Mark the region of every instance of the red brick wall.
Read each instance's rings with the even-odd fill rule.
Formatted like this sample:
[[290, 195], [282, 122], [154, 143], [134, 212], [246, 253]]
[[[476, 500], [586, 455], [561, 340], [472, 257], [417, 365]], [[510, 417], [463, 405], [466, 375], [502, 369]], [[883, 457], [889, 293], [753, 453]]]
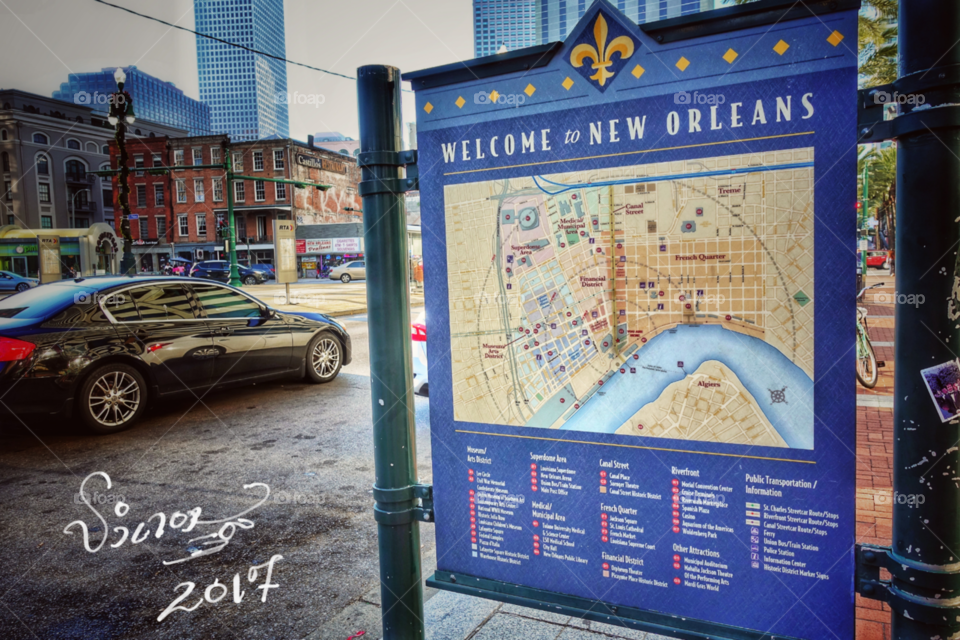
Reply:
[[[171, 232], [171, 198], [169, 177], [162, 175], [150, 175], [145, 171], [139, 172], [132, 170], [129, 175], [129, 201], [130, 213], [149, 220], [148, 236], [141, 238], [139, 220], [130, 220], [131, 232], [134, 240], [146, 239], [168, 242], [172, 239]], [[163, 136], [151, 138], [127, 137], [126, 146], [129, 157], [128, 166], [134, 167], [136, 156], [142, 155], [145, 169], [153, 167], [153, 155], [159, 155], [159, 165], [168, 165], [170, 160], [167, 145], [168, 137]], [[119, 202], [119, 176], [113, 176], [113, 189], [115, 225], [119, 234], [122, 214]], [[119, 149], [115, 141], [111, 141], [110, 146], [111, 169], [118, 169]], [[137, 196], [137, 185], [144, 185], [146, 189], [146, 207], [139, 206]], [[164, 239], [157, 236], [157, 218], [162, 216], [166, 221], [166, 233]], [[157, 207], [154, 190], [156, 184], [163, 188], [164, 198], [163, 205]]]

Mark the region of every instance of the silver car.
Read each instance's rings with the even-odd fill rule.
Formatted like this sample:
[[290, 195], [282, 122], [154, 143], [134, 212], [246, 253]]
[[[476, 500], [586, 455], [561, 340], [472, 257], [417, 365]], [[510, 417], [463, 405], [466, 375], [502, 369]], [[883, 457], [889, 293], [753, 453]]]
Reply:
[[329, 274], [329, 278], [333, 280], [341, 280], [344, 284], [356, 279], [365, 279], [365, 261], [360, 261], [353, 261], [339, 266], [332, 269]]
[[15, 291], [19, 292], [24, 291], [30, 288], [38, 286], [39, 280], [35, 278], [27, 278], [8, 271], [0, 271], [0, 291]]

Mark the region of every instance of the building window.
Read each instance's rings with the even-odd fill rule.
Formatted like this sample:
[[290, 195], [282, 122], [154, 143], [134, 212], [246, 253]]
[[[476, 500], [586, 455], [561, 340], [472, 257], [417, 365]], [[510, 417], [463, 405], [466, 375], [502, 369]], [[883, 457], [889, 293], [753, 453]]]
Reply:
[[234, 171], [243, 171], [243, 155], [239, 152], [234, 152], [233, 155], [233, 159]]
[[188, 222], [188, 215], [178, 215], [178, 235], [182, 237], [186, 237], [189, 235]]
[[77, 150], [81, 150], [81, 144], [78, 140], [74, 139], [68, 139], [67, 144], [67, 149]]
[[52, 216], [46, 215], [41, 215], [41, 228], [46, 229], [53, 229]]
[[187, 203], [187, 197], [185, 180], [176, 180], [177, 203]]
[[86, 182], [87, 168], [83, 162], [75, 159], [65, 161], [65, 171], [67, 181], [74, 182]]
[[8, 133], [6, 129], [0, 129], [0, 141], [4, 141], [8, 140]]
[[218, 239], [228, 237], [228, 227], [226, 217], [226, 213], [215, 213], [215, 219], [217, 234]]
[[264, 181], [255, 181], [255, 201], [261, 202], [265, 200], [265, 185]]
[[157, 238], [160, 240], [164, 240], [166, 237], [166, 218], [163, 216], [156, 217]]
[[275, 182], [276, 200], [285, 200], [287, 196], [286, 191], [287, 185], [284, 183], [278, 183], [280, 182], [276, 183]]
[[36, 171], [38, 175], [49, 175], [49, 158], [44, 154], [38, 154], [36, 161]]
[[33, 142], [36, 144], [49, 145], [49, 138], [45, 134], [41, 133], [35, 133], [33, 136]]
[[263, 171], [264, 169], [263, 152], [258, 150], [253, 152], [253, 167], [254, 171]]
[[136, 188], [137, 208], [146, 208], [146, 184], [136, 184]]
[[113, 208], [114, 204], [113, 193], [113, 189], [102, 189], [102, 196], [103, 204], [105, 208]]
[[162, 184], [154, 184], [155, 206], [164, 206], [164, 189]]
[[178, 167], [182, 167], [184, 164], [184, 152], [181, 148], [177, 150], [174, 150], [174, 166]]
[[149, 219], [145, 217], [141, 217], [138, 219], [139, 227], [139, 235], [140, 239], [145, 239], [149, 237]]
[[221, 164], [222, 160], [221, 159], [221, 151], [220, 147], [214, 146], [210, 148], [211, 158], [211, 164]]
[[97, 143], [89, 142], [85, 144], [87, 152], [96, 153], [98, 152], [98, 148], [96, 144]]
[[261, 215], [257, 217], [257, 235], [259, 239], [264, 240], [267, 238], [267, 220], [266, 216]]
[[235, 215], [235, 226], [236, 234], [238, 239], [247, 238], [246, 223], [246, 219], [243, 214]]
[[4, 180], [4, 199], [9, 202], [13, 200], [12, 193], [12, 182], [9, 180]]
[[41, 181], [38, 185], [38, 190], [39, 202], [45, 204], [49, 204], [51, 201], [50, 184]]
[[160, 154], [152, 154], [152, 166], [157, 167], [162, 166], [162, 159]]
[[195, 178], [193, 182], [194, 182], [194, 192], [195, 202], [205, 202], [205, 193], [202, 178]]
[[195, 148], [192, 150], [193, 160], [193, 165], [203, 165], [203, 159], [202, 148]]
[[206, 214], [202, 213], [200, 214], [196, 214], [196, 219], [197, 235], [200, 237], [205, 237], [207, 233]]
[[273, 151], [273, 162], [275, 170], [281, 170], [285, 168], [284, 150], [278, 149]]
[[110, 149], [109, 145], [103, 145], [101, 148], [101, 153], [104, 155], [109, 155], [110, 153]]
[[223, 202], [223, 178], [212, 178], [213, 200], [215, 202]]
[[10, 168], [9, 155], [7, 152], [3, 152], [0, 156], [2, 159], [2, 168], [3, 172], [10, 172]]
[[245, 185], [243, 181], [238, 181], [234, 183], [235, 191], [235, 201], [240, 202], [245, 201]]

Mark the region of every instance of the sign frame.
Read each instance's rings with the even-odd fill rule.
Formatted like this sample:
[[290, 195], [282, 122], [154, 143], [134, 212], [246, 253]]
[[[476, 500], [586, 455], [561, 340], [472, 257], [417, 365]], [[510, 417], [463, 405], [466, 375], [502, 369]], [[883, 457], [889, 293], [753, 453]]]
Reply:
[[[813, 120], [822, 134], [810, 132], [810, 148], [817, 153], [812, 190], [818, 221], [813, 234], [820, 255], [840, 250], [841, 242], [829, 240], [830, 234], [848, 238], [854, 231], [851, 221], [840, 219], [848, 200], [829, 201], [854, 181], [856, 144], [856, 53], [838, 48], [844, 34], [856, 33], [856, 2], [813, 3], [798, 13], [789, 2], [762, 2], [638, 27], [632, 25], [606, 0], [599, 0], [587, 12], [566, 41], [519, 52], [405, 74], [416, 90], [423, 223], [444, 239], [446, 233], [444, 188], [480, 179], [503, 180], [546, 174], [552, 176], [590, 160], [595, 168], [619, 169], [629, 164], [614, 157], [633, 154], [638, 165], [697, 159], [692, 148], [720, 144], [710, 132], [700, 144], [607, 146], [587, 157], [561, 150], [573, 107], [601, 112], [604, 128], [619, 116], [621, 131], [628, 101], [656, 106], [642, 112], [666, 111], [664, 96], [710, 89], [749, 92], [761, 86], [765, 97], [775, 96], [770, 87], [820, 82], [838, 105], [847, 104], [842, 100], [847, 92], [849, 110], [821, 101], [819, 109], [834, 109], [829, 119]], [[515, 573], [503, 580], [471, 571], [472, 564], [457, 553], [450, 553], [452, 541], [463, 537], [446, 530], [467, 523], [453, 495], [472, 487], [464, 476], [464, 467], [469, 465], [461, 445], [485, 434], [569, 444], [601, 444], [604, 439], [577, 431], [575, 439], [539, 437], [539, 432], [486, 422], [482, 425], [455, 419], [451, 398], [451, 367], [448, 354], [453, 330], [449, 325], [447, 248], [425, 237], [426, 297], [431, 322], [431, 352], [443, 355], [430, 359], [435, 513], [438, 528], [438, 555], [445, 559], [427, 585], [684, 638], [828, 637], [801, 620], [764, 628], [695, 618], [691, 613], [626, 605], [621, 601], [582, 597], [559, 589], [521, 583]], [[823, 400], [826, 391], [821, 379], [816, 382], [817, 406], [826, 407], [823, 415], [815, 416], [816, 441], [827, 443], [836, 424], [838, 447], [848, 452], [828, 452], [813, 445], [803, 454], [791, 447], [783, 456], [838, 470], [823, 477], [842, 489], [836, 504], [846, 521], [838, 547], [850, 546], [831, 567], [833, 598], [824, 598], [840, 637], [853, 637], [854, 540], [853, 541], [855, 410], [852, 376], [830, 376], [828, 387], [842, 401]], [[564, 78], [558, 72], [574, 48], [587, 40], [600, 12], [618, 24], [610, 27], [610, 38], [624, 33], [633, 38], [637, 49], [665, 58], [659, 64], [668, 68], [683, 53], [672, 72], [675, 78], [657, 81], [638, 91], [615, 82], [631, 72], [632, 63], [611, 66], [621, 76], [610, 84], [618, 89], [609, 93], [581, 89], [590, 86], [590, 76], [566, 65], [563, 90], [551, 86]], [[852, 327], [838, 325], [845, 312], [852, 317], [852, 285], [828, 283], [826, 258], [816, 262], [816, 341], [818, 355], [852, 342]], [[531, 152], [539, 147], [543, 155], [513, 161], [522, 165], [492, 159], [498, 156], [493, 141], [510, 123], [519, 123], [514, 129], [537, 130]], [[795, 127], [773, 127], [780, 136], [742, 135], [736, 141], [758, 154], [801, 148], [799, 142], [776, 147], [767, 140], [805, 135]], [[737, 71], [718, 86], [716, 78], [726, 76], [746, 39], [760, 40], [766, 49], [774, 49], [769, 61], [744, 56]], [[679, 441], [642, 438], [644, 445], [636, 448], [669, 451]], [[690, 64], [715, 65], [717, 73], [684, 73]], [[784, 53], [791, 48], [779, 44], [790, 30], [793, 59], [785, 69]], [[729, 455], [742, 461], [750, 454], [717, 454], [711, 447], [687, 447], [708, 455]], [[527, 104], [500, 103], [501, 96], [527, 94]], [[841, 357], [834, 367], [842, 372], [852, 368], [852, 357]], [[603, 97], [632, 91], [636, 99]], [[745, 98], [741, 104], [749, 117], [756, 115]], [[704, 62], [706, 56], [722, 56], [725, 63]], [[639, 64], [632, 74], [639, 81], [646, 71]], [[837, 144], [831, 143], [821, 132], [829, 130]], [[486, 104], [486, 114], [470, 104]], [[453, 141], [453, 154], [441, 150]], [[828, 334], [819, 328], [837, 324]], [[736, 115], [726, 126], [738, 126]], [[645, 64], [648, 79], [654, 66]], [[721, 152], [703, 153], [703, 156], [720, 156]], [[736, 589], [749, 592], [742, 582]], [[705, 120], [703, 129], [716, 124]]]

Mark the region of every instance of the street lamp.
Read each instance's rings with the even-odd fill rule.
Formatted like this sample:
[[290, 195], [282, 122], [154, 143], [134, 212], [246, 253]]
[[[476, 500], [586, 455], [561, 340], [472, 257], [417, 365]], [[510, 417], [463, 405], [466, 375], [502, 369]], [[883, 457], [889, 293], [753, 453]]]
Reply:
[[128, 92], [124, 91], [126, 76], [122, 68], [118, 67], [114, 75], [118, 90], [111, 97], [108, 120], [116, 129], [115, 139], [119, 151], [118, 168], [119, 195], [118, 199], [121, 209], [121, 234], [123, 238], [123, 254], [120, 267], [121, 273], [133, 273], [135, 269], [135, 260], [132, 253], [132, 237], [129, 219], [130, 214], [129, 199], [130, 188], [129, 183], [128, 155], [125, 144], [126, 126], [135, 123], [135, 116], [132, 98]]
[[70, 217], [70, 228], [76, 228], [75, 218], [76, 198], [79, 194], [86, 192], [92, 200], [92, 193], [89, 189], [85, 188], [79, 190], [75, 192], [71, 198]]

